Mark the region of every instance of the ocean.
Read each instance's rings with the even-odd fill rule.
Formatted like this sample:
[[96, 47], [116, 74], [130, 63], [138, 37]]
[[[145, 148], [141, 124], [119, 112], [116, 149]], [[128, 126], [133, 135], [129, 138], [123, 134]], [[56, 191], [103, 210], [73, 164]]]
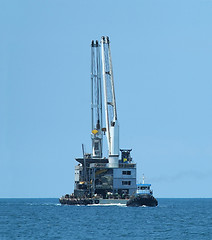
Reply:
[[58, 199], [0, 199], [0, 240], [15, 239], [61, 239], [82, 240], [96, 239], [100, 240], [117, 239], [171, 239], [190, 239], [194, 240], [201, 239], [212, 239], [212, 199], [159, 199], [159, 206], [154, 208], [146, 207], [127, 207], [122, 205], [114, 206], [60, 206]]

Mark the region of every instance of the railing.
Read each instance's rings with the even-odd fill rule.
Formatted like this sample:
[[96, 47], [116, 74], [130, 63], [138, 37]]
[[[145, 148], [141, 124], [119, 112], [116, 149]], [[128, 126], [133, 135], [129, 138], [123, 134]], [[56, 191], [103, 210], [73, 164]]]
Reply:
[[96, 185], [95, 188], [98, 189], [112, 189], [112, 185]]
[[132, 163], [119, 163], [119, 168], [135, 168], [136, 166], [136, 164]]
[[[90, 166], [90, 168], [108, 168], [108, 164], [106, 163], [91, 163]], [[135, 168], [136, 166], [136, 164], [134, 163], [119, 163], [119, 168]]]
[[152, 190], [137, 190], [137, 194], [148, 194], [152, 195]]
[[106, 168], [107, 167], [107, 163], [92, 163], [91, 165], [90, 163], [90, 168]]

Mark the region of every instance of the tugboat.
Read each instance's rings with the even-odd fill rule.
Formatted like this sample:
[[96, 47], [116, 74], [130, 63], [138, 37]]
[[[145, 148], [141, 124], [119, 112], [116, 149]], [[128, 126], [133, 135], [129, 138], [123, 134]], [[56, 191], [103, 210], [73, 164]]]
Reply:
[[143, 183], [141, 184], [137, 184], [137, 189], [135, 194], [133, 194], [129, 200], [130, 201], [127, 201], [126, 205], [132, 207], [146, 206], [151, 207], [155, 207], [159, 204], [158, 203], [157, 199], [153, 197], [153, 190], [150, 189], [151, 185], [152, 184], [145, 184], [144, 181], [144, 175], [143, 177]]

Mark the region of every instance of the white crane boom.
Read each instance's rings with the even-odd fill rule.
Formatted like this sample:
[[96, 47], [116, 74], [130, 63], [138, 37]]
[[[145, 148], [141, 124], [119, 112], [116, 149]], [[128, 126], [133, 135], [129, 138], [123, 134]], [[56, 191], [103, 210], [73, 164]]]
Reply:
[[114, 168], [118, 167], [119, 161], [119, 127], [117, 117], [116, 103], [115, 96], [114, 83], [113, 74], [112, 63], [110, 47], [109, 37], [105, 37], [103, 36], [101, 41], [102, 57], [102, 72], [103, 76], [104, 94], [105, 108], [106, 128], [107, 140], [108, 144], [109, 156], [109, 167]]
[[101, 78], [101, 69], [100, 50], [100, 46], [98, 42], [99, 41], [92, 41], [91, 46], [91, 92], [92, 90], [91, 97], [91, 103], [92, 131], [91, 135], [92, 141], [92, 156], [95, 158], [101, 158], [102, 156], [102, 141], [103, 136], [102, 131], [102, 99]]

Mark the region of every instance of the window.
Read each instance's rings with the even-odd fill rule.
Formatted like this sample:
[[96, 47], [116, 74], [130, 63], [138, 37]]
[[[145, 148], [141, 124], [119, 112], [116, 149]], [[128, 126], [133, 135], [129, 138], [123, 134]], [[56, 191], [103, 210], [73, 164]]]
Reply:
[[122, 174], [125, 175], [131, 175], [131, 171], [122, 171]]
[[131, 181], [122, 181], [122, 185], [131, 185]]

